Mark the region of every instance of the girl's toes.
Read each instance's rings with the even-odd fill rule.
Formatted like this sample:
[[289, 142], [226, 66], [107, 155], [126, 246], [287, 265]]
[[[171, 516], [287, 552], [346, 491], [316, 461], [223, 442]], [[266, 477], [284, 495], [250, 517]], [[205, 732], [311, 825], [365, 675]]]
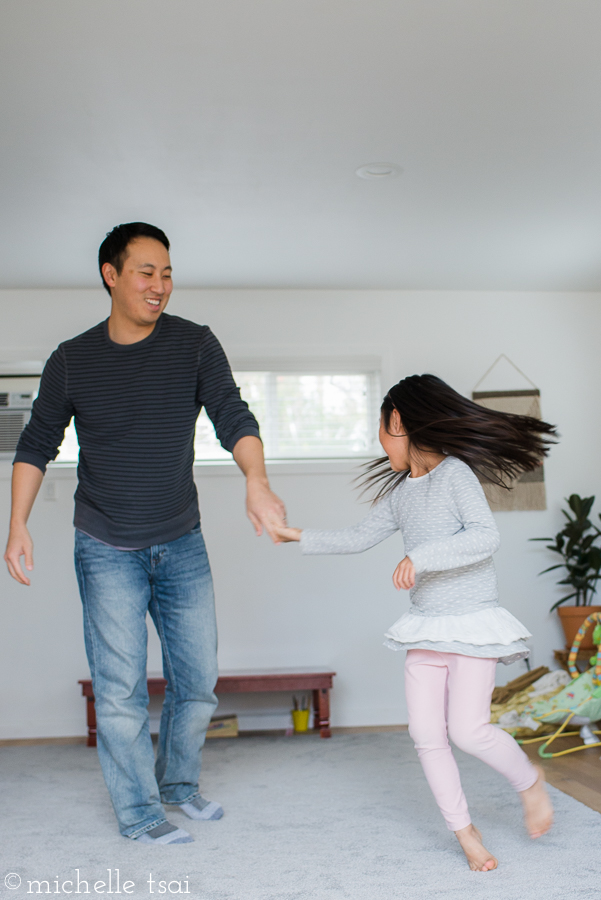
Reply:
[[482, 837], [479, 831], [472, 825], [471, 825], [455, 833], [465, 854], [469, 866], [472, 871], [483, 872], [490, 871], [497, 868], [498, 862], [486, 849], [482, 843]]

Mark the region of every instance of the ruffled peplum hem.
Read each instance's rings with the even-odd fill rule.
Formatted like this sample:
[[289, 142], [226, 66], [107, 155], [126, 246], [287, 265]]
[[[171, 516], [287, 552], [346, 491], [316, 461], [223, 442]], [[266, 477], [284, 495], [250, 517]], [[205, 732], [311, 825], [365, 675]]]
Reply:
[[529, 650], [524, 641], [532, 636], [527, 629], [503, 607], [496, 606], [458, 616], [421, 616], [407, 612], [387, 631], [385, 645], [392, 649], [428, 649], [486, 658], [496, 658], [507, 664], [528, 656]]

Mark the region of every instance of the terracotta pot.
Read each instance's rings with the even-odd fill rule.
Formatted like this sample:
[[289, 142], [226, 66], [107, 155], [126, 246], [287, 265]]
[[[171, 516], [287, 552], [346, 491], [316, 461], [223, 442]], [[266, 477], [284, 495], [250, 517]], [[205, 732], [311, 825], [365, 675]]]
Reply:
[[[571, 649], [576, 635], [580, 627], [586, 618], [592, 613], [601, 613], [601, 606], [562, 606], [557, 609], [565, 635], [567, 650]], [[593, 651], [595, 648], [592, 641], [594, 626], [588, 628], [579, 649]]]

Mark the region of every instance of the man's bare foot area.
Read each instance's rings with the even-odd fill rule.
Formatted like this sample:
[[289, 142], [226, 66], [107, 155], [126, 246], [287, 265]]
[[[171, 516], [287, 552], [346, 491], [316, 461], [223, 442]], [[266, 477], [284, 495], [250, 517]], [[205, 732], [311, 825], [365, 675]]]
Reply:
[[455, 833], [463, 850], [471, 870], [485, 872], [490, 871], [497, 868], [498, 862], [496, 858], [486, 850], [482, 843], [482, 836], [478, 829], [471, 824]]
[[523, 804], [526, 829], [532, 838], [537, 838], [549, 831], [553, 822], [553, 808], [546, 789], [544, 771], [538, 766], [534, 766], [538, 774], [537, 780], [533, 786], [519, 793]]

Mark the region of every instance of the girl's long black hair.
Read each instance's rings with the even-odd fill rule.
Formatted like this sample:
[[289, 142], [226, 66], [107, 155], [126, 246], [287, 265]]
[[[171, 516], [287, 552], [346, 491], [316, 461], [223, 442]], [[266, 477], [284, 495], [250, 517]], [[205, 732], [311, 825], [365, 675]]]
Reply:
[[[388, 432], [392, 413], [396, 409], [400, 416], [404, 433], [409, 439], [410, 447], [418, 451], [430, 451], [456, 457], [466, 463], [482, 481], [508, 488], [521, 473], [538, 468], [558, 436], [555, 427], [537, 418], [496, 411], [479, 405], [459, 394], [438, 377], [430, 374], [408, 376], [392, 387], [383, 400], [381, 411], [384, 426]], [[372, 502], [377, 502], [393, 490], [406, 478], [410, 470], [399, 472], [393, 470], [386, 455], [366, 465], [362, 483], [365, 489], [376, 486], [377, 490]]]

